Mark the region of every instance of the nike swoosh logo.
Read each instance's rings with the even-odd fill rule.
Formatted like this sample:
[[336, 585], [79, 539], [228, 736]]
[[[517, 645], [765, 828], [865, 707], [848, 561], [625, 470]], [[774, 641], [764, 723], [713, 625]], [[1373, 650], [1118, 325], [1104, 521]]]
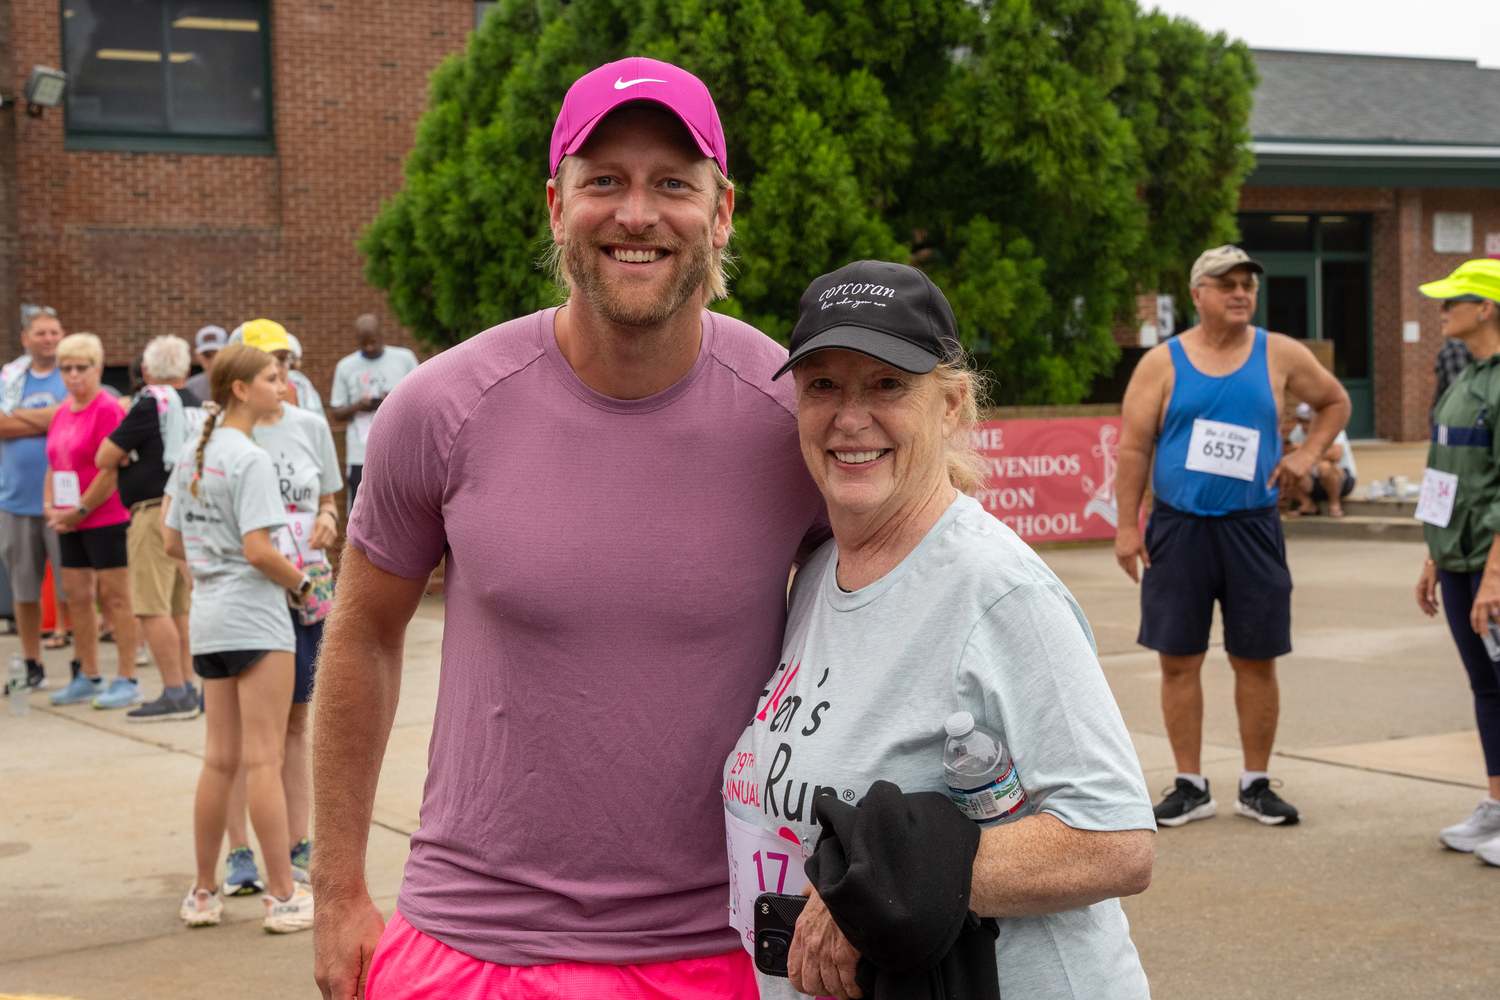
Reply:
[[643, 82], [656, 82], [665, 83], [668, 81], [648, 78], [642, 78], [624, 82], [622, 78], [618, 78], [614, 85], [614, 89], [618, 90], [622, 90]]

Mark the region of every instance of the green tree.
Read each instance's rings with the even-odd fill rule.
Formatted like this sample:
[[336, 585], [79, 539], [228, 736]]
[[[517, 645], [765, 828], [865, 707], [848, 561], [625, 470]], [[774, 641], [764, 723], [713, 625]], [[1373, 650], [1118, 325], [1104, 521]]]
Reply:
[[370, 282], [386, 291], [395, 314], [429, 346], [440, 347], [556, 301], [558, 293], [535, 264], [551, 238], [542, 194], [551, 125], [570, 82], [597, 65], [632, 53], [672, 61], [704, 78], [719, 105], [738, 193], [734, 249], [739, 259], [730, 299], [714, 304], [784, 341], [795, 321], [800, 291], [816, 276], [860, 257], [920, 265], [950, 296], [965, 344], [994, 372], [996, 402], [1077, 402], [1118, 357], [1110, 327], [1133, 316], [1137, 291], [1181, 287], [1190, 262], [1204, 247], [1232, 237], [1238, 184], [1251, 164], [1245, 141], [1255, 71], [1243, 45], [1207, 35], [1189, 22], [1144, 13], [1126, 0], [503, 0], [458, 54], [433, 72], [430, 102], [406, 166], [406, 185], [383, 208], [361, 241]]

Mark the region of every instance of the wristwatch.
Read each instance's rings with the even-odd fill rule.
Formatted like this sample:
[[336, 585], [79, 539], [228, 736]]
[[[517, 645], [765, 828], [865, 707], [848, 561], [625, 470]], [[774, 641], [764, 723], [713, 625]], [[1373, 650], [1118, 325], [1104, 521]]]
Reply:
[[86, 518], [90, 511], [90, 508], [81, 503], [75, 508], [81, 519]]
[[299, 601], [306, 599], [313, 589], [313, 582], [307, 574], [304, 574], [295, 593]]

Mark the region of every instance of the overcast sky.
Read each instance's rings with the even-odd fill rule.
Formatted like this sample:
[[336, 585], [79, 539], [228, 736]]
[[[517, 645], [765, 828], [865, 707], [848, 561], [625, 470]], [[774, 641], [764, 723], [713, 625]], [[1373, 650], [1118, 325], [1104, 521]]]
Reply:
[[1137, 0], [1144, 9], [1157, 7], [1167, 14], [1186, 16], [1211, 32], [1221, 30], [1256, 47], [1266, 48], [1477, 59], [1482, 66], [1500, 67], [1500, 0], [1269, 0], [1256, 0], [1252, 3], [1232, 3], [1221, 0]]

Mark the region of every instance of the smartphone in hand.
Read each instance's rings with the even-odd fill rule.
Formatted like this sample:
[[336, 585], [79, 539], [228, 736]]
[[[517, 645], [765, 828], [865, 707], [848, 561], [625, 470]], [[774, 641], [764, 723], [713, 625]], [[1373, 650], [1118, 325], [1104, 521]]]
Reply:
[[807, 901], [806, 896], [775, 893], [763, 893], [756, 897], [754, 908], [754, 961], [758, 970], [765, 974], [784, 978], [788, 976], [787, 963], [796, 923]]

